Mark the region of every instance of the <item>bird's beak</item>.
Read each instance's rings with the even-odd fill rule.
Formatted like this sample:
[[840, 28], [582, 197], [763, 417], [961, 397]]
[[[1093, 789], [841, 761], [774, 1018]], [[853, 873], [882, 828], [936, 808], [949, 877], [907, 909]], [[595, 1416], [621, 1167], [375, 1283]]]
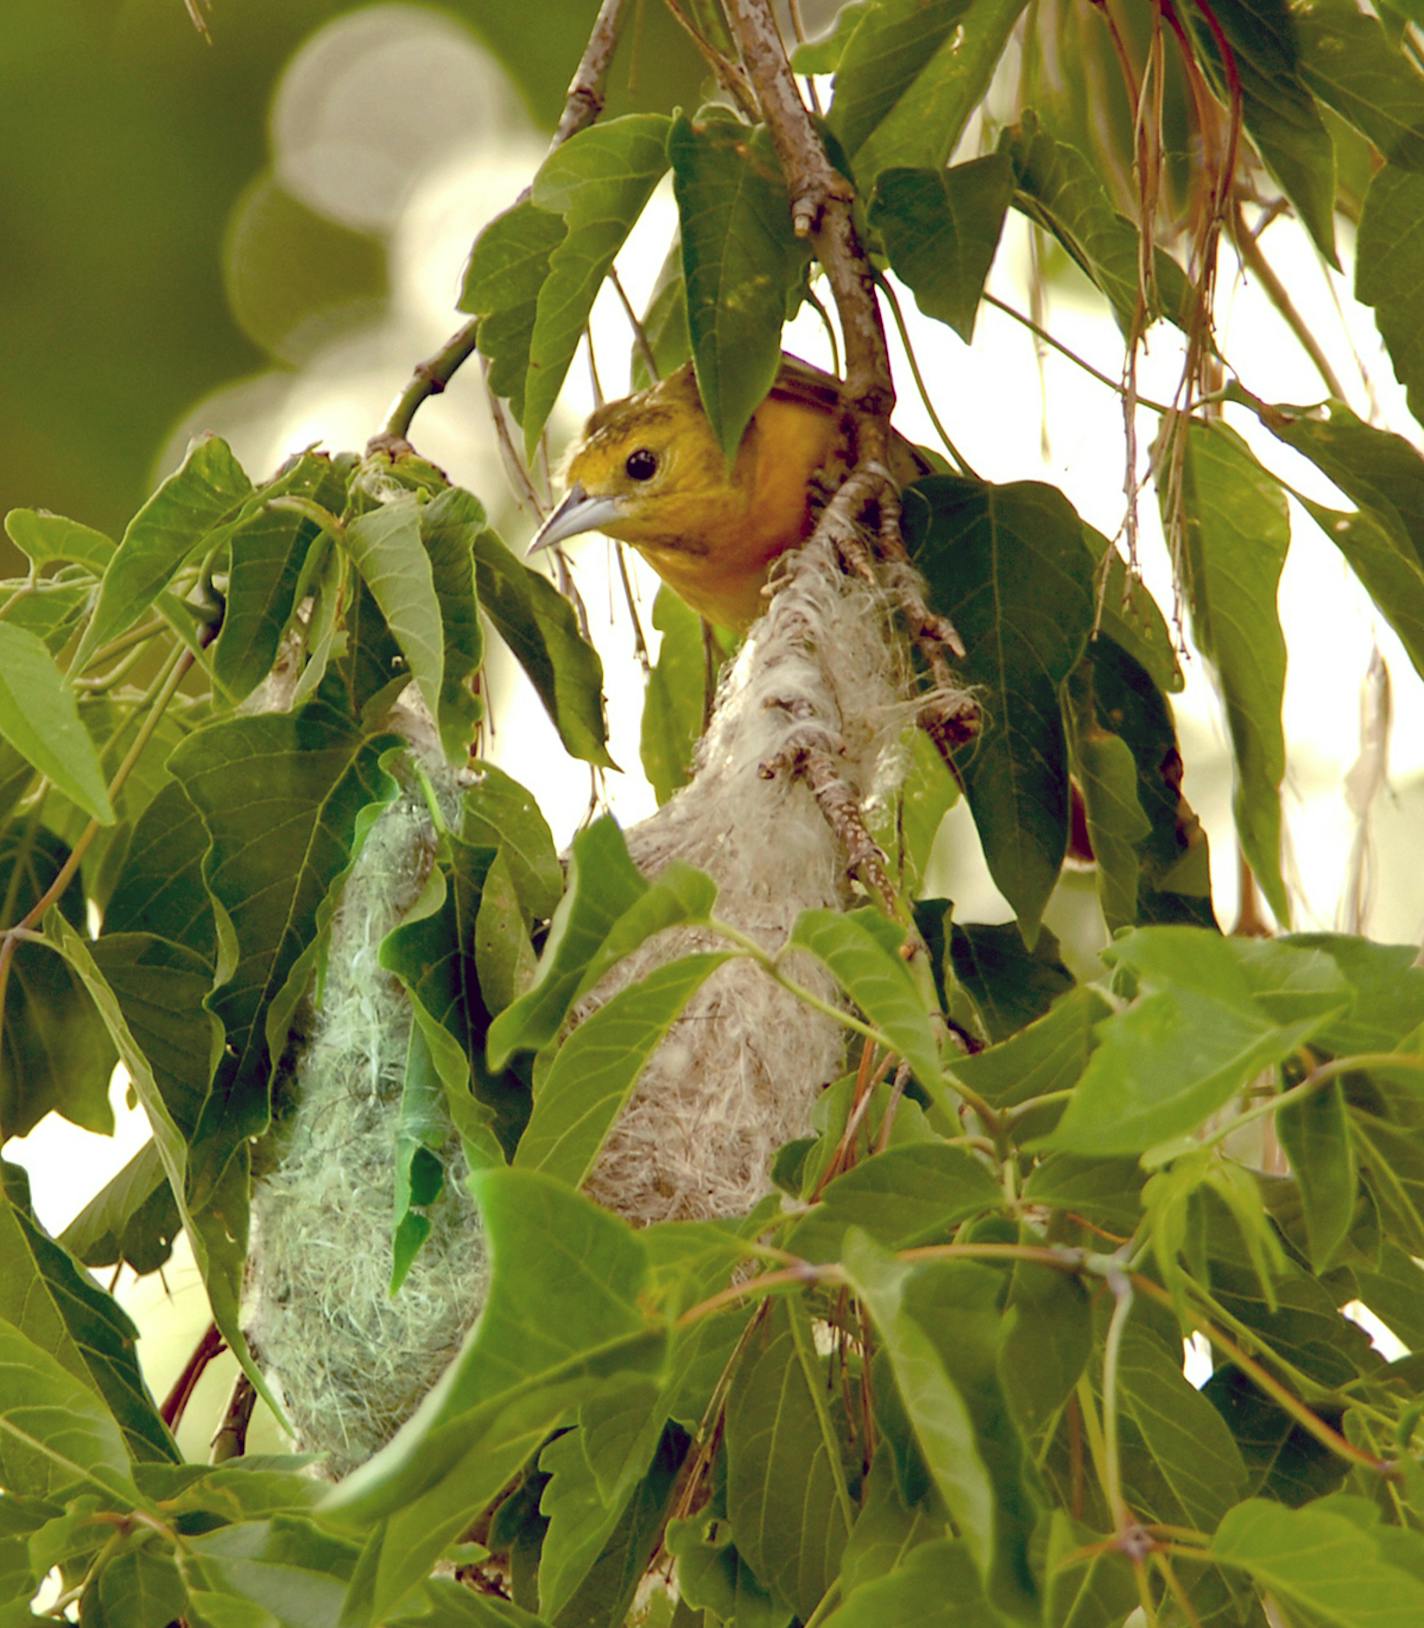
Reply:
[[559, 506], [545, 521], [525, 554], [533, 554], [581, 533], [603, 528], [606, 524], [617, 519], [624, 511], [620, 498], [593, 497], [581, 485], [576, 483]]

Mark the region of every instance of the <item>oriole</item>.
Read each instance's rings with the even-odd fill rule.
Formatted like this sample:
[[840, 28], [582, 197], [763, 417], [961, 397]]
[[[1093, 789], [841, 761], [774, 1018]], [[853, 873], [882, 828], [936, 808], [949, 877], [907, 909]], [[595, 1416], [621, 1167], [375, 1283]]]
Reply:
[[[634, 546], [693, 610], [720, 626], [743, 632], [765, 607], [761, 591], [773, 559], [807, 539], [815, 522], [815, 499], [849, 463], [847, 418], [838, 380], [795, 358], [786, 357], [773, 388], [752, 416], [730, 468], [702, 407], [691, 362], [643, 392], [599, 407], [590, 417], [566, 464], [567, 496], [539, 530], [531, 552], [593, 529]], [[930, 467], [908, 442], [896, 436], [893, 474], [906, 483]]]

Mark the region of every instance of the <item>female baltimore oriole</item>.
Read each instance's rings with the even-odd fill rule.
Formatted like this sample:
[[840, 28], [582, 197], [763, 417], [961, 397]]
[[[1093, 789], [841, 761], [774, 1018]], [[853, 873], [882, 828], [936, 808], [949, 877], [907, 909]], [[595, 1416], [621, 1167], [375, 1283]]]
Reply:
[[[729, 468], [703, 408], [690, 362], [647, 390], [600, 407], [592, 414], [566, 462], [567, 495], [537, 533], [530, 553], [593, 529], [634, 546], [694, 611], [720, 626], [743, 632], [765, 607], [762, 590], [772, 560], [807, 539], [815, 520], [814, 500], [849, 464], [848, 425], [839, 380], [795, 358], [786, 356], [771, 391], [753, 415]], [[905, 483], [928, 471], [929, 465], [907, 441], [893, 438], [893, 475]]]

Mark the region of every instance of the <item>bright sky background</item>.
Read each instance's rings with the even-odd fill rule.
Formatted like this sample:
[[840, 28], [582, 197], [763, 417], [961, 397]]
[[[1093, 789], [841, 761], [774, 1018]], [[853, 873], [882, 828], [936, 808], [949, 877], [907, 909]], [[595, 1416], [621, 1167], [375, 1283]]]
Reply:
[[[245, 380], [198, 404], [176, 428], [154, 478], [174, 464], [188, 435], [202, 429], [223, 433], [256, 478], [301, 446], [362, 447], [416, 360], [432, 352], [459, 322], [452, 304], [472, 237], [526, 185], [544, 150], [478, 45], [444, 15], [396, 4], [342, 18], [314, 36], [288, 69], [275, 98], [270, 131], [276, 174], [310, 205], [352, 225], [390, 232], [393, 299], [380, 324], [327, 341], [310, 335], [301, 367]], [[1364, 930], [1387, 940], [1418, 942], [1424, 922], [1424, 870], [1416, 856], [1424, 751], [1424, 686], [1332, 546], [1298, 510], [1279, 602], [1291, 649], [1285, 713], [1289, 758], [1286, 810], [1298, 927], [1337, 926], [1358, 822], [1346, 799], [1346, 777], [1359, 755], [1362, 687], [1377, 649], [1394, 691], [1387, 786], [1371, 810], [1379, 879]], [[1088, 521], [1115, 537], [1123, 519], [1123, 425], [1117, 395], [1050, 350], [1041, 359], [1024, 328], [986, 307], [970, 347], [941, 325], [919, 321], [905, 292], [918, 357], [942, 419], [975, 470], [991, 480], [1043, 478], [1061, 487]], [[1368, 312], [1353, 303], [1346, 280], [1327, 275], [1293, 222], [1271, 225], [1262, 243], [1362, 415], [1418, 440]], [[593, 537], [574, 545], [575, 569], [606, 667], [613, 756], [625, 772], [606, 777], [607, 801], [626, 824], [652, 812], [653, 797], [637, 768], [641, 678], [607, 543]], [[582, 819], [589, 801], [589, 772], [565, 757], [530, 688], [495, 654], [492, 756], [535, 791], [563, 845]], [[57, 1232], [146, 1138], [146, 1127], [115, 1085], [121, 1127], [113, 1140], [93, 1136], [52, 1117], [6, 1152], [31, 1169], [40, 1219]], [[1218, 916], [1229, 923], [1236, 905], [1235, 846], [1229, 830], [1230, 767], [1220, 709], [1200, 659], [1186, 661], [1187, 691], [1173, 700], [1187, 768], [1185, 792], [1210, 832]], [[519, 549], [535, 523], [516, 511], [488, 426], [478, 366], [472, 362], [445, 396], [426, 405], [413, 432], [421, 450], [484, 500]], [[1218, 338], [1246, 387], [1274, 401], [1314, 402], [1326, 393], [1318, 377], [1262, 294], [1247, 281], [1222, 276]], [[207, 1320], [204, 1301], [185, 1252], [164, 1275], [120, 1289], [142, 1326], [163, 1328], [151, 1347], [151, 1382], [160, 1396]], [[960, 809], [948, 820], [936, 857], [962, 920], [1003, 920], [1010, 914], [984, 872], [972, 826]], [[1051, 296], [1045, 326], [1112, 378], [1122, 369], [1121, 336], [1087, 286]], [[622, 255], [619, 270], [636, 305], [652, 287], [675, 219], [664, 185]], [[600, 375], [609, 395], [627, 388], [628, 324], [610, 291], [596, 308], [593, 325]], [[1312, 497], [1349, 508], [1332, 486], [1243, 414], [1227, 413], [1267, 463]], [[989, 285], [1003, 300], [1027, 311], [1027, 226], [1011, 214]], [[1143, 395], [1170, 397], [1181, 365], [1176, 332], [1159, 324], [1139, 370]], [[1143, 576], [1170, 615], [1170, 576], [1151, 495], [1141, 502]], [[551, 438], [556, 452], [592, 403], [586, 364], [578, 358]], [[190, 1413], [184, 1446], [197, 1452], [231, 1378], [231, 1369], [213, 1375]], [[913, 439], [936, 444], [907, 369], [898, 368], [899, 427]], [[792, 326], [786, 347], [822, 364], [829, 360], [820, 321], [809, 311]], [[629, 554], [648, 636], [655, 579]], [[1155, 433], [1155, 415], [1140, 413], [1142, 447]], [[420, 120], [405, 117], [410, 98], [419, 98]], [[248, 294], [232, 284], [239, 311]]]

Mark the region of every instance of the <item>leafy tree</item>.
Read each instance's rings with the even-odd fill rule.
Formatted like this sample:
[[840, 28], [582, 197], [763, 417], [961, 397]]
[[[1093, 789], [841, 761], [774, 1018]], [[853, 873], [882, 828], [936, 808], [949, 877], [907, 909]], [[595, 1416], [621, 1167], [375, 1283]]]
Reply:
[[[1248, 391], [1213, 335], [1215, 285], [1234, 255], [1261, 280], [1325, 374], [1329, 366], [1257, 242], [1258, 216], [1292, 213], [1331, 265], [1353, 227], [1356, 281], [1415, 405], [1424, 92], [1414, 6], [1215, 0], [855, 0], [790, 60], [834, 87], [823, 116], [794, 77], [766, 0], [641, 7], [551, 7], [548, 38], [486, 28], [557, 135], [531, 187], [478, 235], [461, 298], [471, 320], [420, 368], [364, 452], [297, 452], [270, 478], [203, 438], [113, 539], [41, 509], [12, 510], [5, 528], [26, 562], [0, 601], [1, 1124], [8, 1138], [53, 1113], [105, 1130], [112, 1065], [124, 1063], [153, 1139], [58, 1241], [37, 1224], [21, 1169], [6, 1163], [0, 1318], [0, 1622], [26, 1623], [47, 1574], [82, 1622], [125, 1626], [794, 1623], [1411, 1625], [1424, 1617], [1424, 1484], [1418, 1452], [1424, 980], [1412, 947], [1290, 931], [1281, 834], [1283, 651], [1274, 596], [1289, 538], [1285, 488], [1238, 429], [1249, 418], [1335, 482], [1348, 509], [1306, 503], [1424, 674], [1424, 458], [1338, 401], [1284, 406]], [[635, 377], [695, 359], [702, 403], [729, 449], [776, 374], [786, 314], [820, 301], [844, 348], [851, 465], [738, 662], [754, 710], [722, 691], [710, 751], [690, 770], [721, 645], [665, 594], [643, 723], [644, 764], [665, 805], [773, 858], [792, 828], [737, 829], [754, 781], [847, 878], [805, 909], [794, 862], [772, 944], [733, 911], [734, 877], [594, 820], [561, 864], [534, 799], [479, 754], [486, 641], [510, 647], [575, 759], [608, 765], [600, 663], [576, 611], [411, 444], [417, 412], [479, 349], [516, 458], [535, 453], [602, 282], [655, 186], [670, 169], [681, 229], [654, 301], [636, 324]], [[1075, 265], [1125, 335], [1124, 400], [1160, 415], [1151, 465], [1188, 620], [1219, 685], [1234, 757], [1236, 836], [1256, 887], [1233, 934], [1217, 926], [1203, 832], [1181, 794], [1173, 634], [1124, 558], [1048, 484], [980, 480], [949, 443], [898, 501], [886, 484], [892, 272], [924, 314], [969, 337], [1007, 211], [1030, 220], [1046, 267]], [[706, 1121], [647, 1120], [646, 1082], [725, 1084], [686, 1014], [730, 988], [716, 1020], [780, 1072], [833, 1036], [837, 1078], [790, 1105], [802, 1128], [740, 1192], [652, 1216], [634, 1181], [683, 1132], [708, 1191], [731, 1179]], [[210, 1462], [183, 1462], [171, 1432], [188, 1387], [156, 1407], [137, 1365], [134, 1327], [84, 1267], [158, 1268], [185, 1229], [215, 1321], [188, 1377], [225, 1341], [243, 1365]], [[847, 663], [844, 618], [784, 628], [845, 569], [838, 604], [882, 581], [890, 619], [859, 616], [856, 651], [899, 651], [900, 753], [886, 808], [864, 801], [851, 711], [828, 733], [812, 681]], [[962, 923], [921, 885], [940, 818], [963, 795], [1014, 923]], [[1064, 863], [1077, 798], [1108, 941], [1094, 975], [1074, 977], [1041, 919]], [[334, 1486], [293, 1454], [246, 1453], [247, 1421], [278, 1379], [301, 1441], [326, 1454]], [[1139, 397], [1135, 358], [1154, 323], [1181, 330], [1187, 368], [1171, 404]], [[609, 68], [645, 28], [680, 54], [602, 119]], [[1409, 1353], [1386, 1362], [1341, 1307], [1369, 1306]], [[678, 112], [694, 50], [716, 105]], [[1211, 1347], [1205, 1386], [1183, 1377], [1184, 1335]], [[736, 759], [757, 730], [784, 730], [778, 755]], [[579, 59], [562, 115], [549, 86]]]

